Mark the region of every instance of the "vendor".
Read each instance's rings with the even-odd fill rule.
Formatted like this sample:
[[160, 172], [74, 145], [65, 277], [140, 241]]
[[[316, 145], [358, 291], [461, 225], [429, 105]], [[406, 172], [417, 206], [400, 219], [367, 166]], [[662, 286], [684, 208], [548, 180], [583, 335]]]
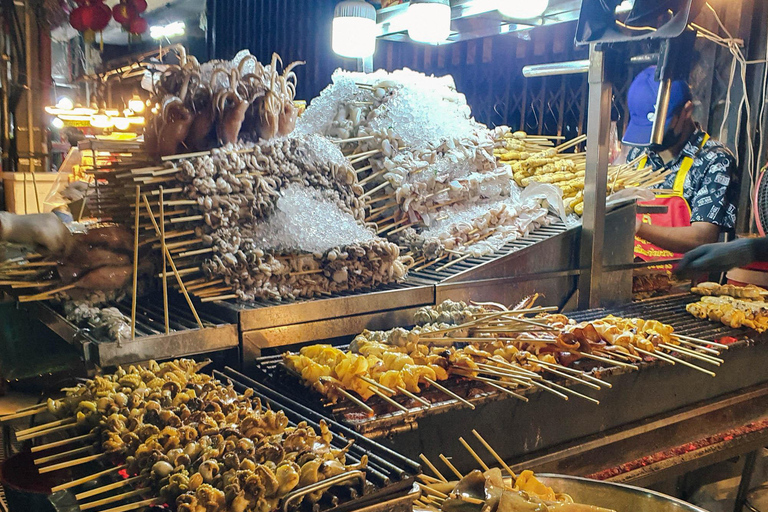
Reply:
[[662, 144], [651, 144], [651, 135], [655, 115], [659, 84], [655, 79], [656, 66], [651, 66], [640, 73], [630, 86], [628, 96], [629, 122], [622, 143], [633, 146], [628, 155], [629, 162], [643, 155], [639, 163], [640, 168], [650, 166], [655, 170], [670, 171], [659, 188], [670, 192], [658, 195], [651, 203], [668, 206], [667, 213], [637, 215], [635, 255], [644, 260], [674, 258], [701, 245], [718, 241], [721, 232], [732, 230], [735, 224], [736, 162], [731, 152], [721, 143], [712, 139], [692, 118], [693, 104], [690, 88], [683, 80], [672, 83], [664, 136]]

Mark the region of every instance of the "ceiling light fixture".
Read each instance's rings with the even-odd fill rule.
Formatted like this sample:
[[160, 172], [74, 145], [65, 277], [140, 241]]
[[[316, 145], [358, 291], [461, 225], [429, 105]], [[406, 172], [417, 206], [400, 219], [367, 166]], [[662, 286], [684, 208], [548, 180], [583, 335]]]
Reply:
[[408, 18], [408, 34], [411, 39], [417, 42], [436, 44], [445, 41], [450, 34], [451, 14], [451, 9], [449, 0], [411, 0], [408, 8], [406, 14]]
[[176, 36], [185, 35], [185, 22], [174, 22], [163, 26], [159, 25], [150, 27], [150, 36], [154, 39], [170, 38]]
[[59, 98], [56, 104], [56, 108], [63, 110], [71, 110], [74, 108], [74, 104], [72, 100], [65, 96], [60, 98]]
[[137, 95], [139, 94], [134, 94], [128, 102], [128, 108], [132, 111], [136, 113], [140, 113], [144, 111], [145, 107], [145, 102]]
[[542, 16], [548, 7], [550, 0], [498, 0], [497, 7], [498, 11], [504, 16], [517, 19], [527, 19], [536, 18]]
[[370, 57], [375, 53], [377, 32], [376, 21], [376, 9], [370, 4], [362, 0], [346, 0], [336, 4], [332, 26], [332, 48], [335, 53], [341, 56], [351, 58], [365, 58]]

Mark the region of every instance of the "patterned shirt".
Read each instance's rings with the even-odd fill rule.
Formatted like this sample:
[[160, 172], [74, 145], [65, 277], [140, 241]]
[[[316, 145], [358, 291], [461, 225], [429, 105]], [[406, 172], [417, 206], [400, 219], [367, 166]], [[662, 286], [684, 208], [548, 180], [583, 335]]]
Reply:
[[[708, 222], [729, 230], [734, 228], [736, 213], [736, 195], [738, 191], [735, 159], [731, 152], [720, 142], [710, 139], [699, 150], [706, 133], [698, 127], [691, 136], [681, 152], [666, 168], [679, 171], [685, 157], [693, 157], [693, 163], [684, 182], [683, 196], [691, 208], [691, 222]], [[648, 158], [647, 164], [655, 170], [665, 168], [664, 162], [656, 152], [646, 151]], [[658, 188], [672, 190], [678, 172], [671, 173]], [[634, 160], [646, 149], [635, 147], [630, 150], [626, 161]]]

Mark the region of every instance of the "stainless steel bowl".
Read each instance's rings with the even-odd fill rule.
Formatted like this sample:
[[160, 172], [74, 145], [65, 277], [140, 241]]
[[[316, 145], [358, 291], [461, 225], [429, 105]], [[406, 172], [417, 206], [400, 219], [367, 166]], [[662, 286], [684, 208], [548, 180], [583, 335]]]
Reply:
[[579, 477], [542, 473], [535, 476], [541, 481], [552, 488], [558, 493], [564, 493], [570, 495], [575, 502], [607, 508], [620, 512], [707, 512], [707, 511], [683, 501], [654, 491], [628, 485], [587, 479]]

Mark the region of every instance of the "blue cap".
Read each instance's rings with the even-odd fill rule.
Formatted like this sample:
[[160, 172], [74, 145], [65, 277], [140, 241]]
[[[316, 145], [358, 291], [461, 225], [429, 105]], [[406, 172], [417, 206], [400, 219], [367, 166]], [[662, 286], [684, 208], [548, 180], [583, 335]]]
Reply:
[[[655, 117], [658, 92], [660, 83], [655, 80], [656, 66], [650, 66], [644, 70], [637, 76], [629, 87], [627, 100], [630, 119], [623, 138], [622, 143], [635, 146], [648, 146], [651, 142], [653, 122]], [[672, 81], [666, 126], [682, 106], [692, 99], [691, 91], [687, 83], [681, 80]]]

